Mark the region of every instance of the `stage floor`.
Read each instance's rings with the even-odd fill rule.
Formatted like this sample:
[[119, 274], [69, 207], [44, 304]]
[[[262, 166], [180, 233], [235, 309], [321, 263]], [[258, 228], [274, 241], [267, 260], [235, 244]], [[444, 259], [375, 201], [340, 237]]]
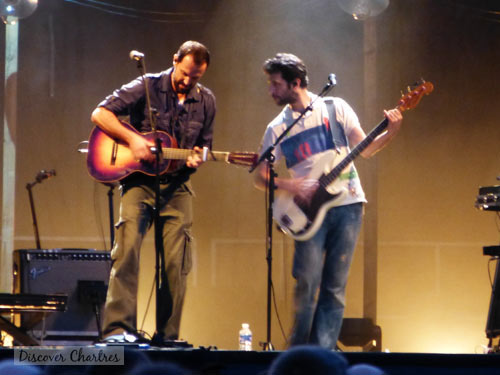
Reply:
[[[117, 374], [123, 374], [135, 364], [144, 361], [146, 357], [153, 361], [164, 361], [173, 362], [192, 370], [193, 374], [228, 375], [265, 375], [270, 364], [282, 351], [254, 351], [246, 352], [199, 348], [195, 349], [139, 348], [131, 346], [125, 349], [125, 371], [122, 366], [100, 366], [91, 373], [108, 375]], [[488, 374], [500, 374], [500, 354], [437, 354], [415, 353], [383, 353], [345, 352], [344, 354], [350, 364], [367, 363], [380, 367], [389, 375], [438, 375], [465, 374], [469, 375]], [[14, 359], [14, 348], [0, 348], [0, 359]], [[82, 370], [82, 366], [75, 366]]]

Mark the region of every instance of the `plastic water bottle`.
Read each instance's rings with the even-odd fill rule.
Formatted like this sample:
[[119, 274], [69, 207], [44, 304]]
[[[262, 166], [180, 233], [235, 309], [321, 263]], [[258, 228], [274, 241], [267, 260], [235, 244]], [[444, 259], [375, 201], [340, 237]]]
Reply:
[[239, 332], [239, 350], [247, 351], [251, 351], [252, 349], [252, 333], [249, 327], [249, 323], [243, 323], [242, 326], [241, 330]]

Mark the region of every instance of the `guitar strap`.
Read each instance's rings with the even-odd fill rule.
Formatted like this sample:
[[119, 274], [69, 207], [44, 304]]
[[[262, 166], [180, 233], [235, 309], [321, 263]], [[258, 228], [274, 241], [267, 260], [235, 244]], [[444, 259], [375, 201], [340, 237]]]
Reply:
[[348, 142], [344, 132], [343, 128], [337, 120], [335, 108], [334, 101], [333, 97], [326, 97], [323, 99], [327, 107], [330, 127], [332, 135], [332, 139], [334, 144], [334, 148], [337, 150], [339, 145], [340, 146], [348, 147]]

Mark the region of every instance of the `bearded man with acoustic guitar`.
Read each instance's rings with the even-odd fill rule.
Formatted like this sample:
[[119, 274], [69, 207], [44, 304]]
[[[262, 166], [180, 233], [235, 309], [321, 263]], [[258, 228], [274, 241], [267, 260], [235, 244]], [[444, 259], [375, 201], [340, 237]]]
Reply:
[[[215, 113], [215, 97], [209, 89], [198, 83], [210, 63], [209, 50], [199, 42], [189, 41], [183, 43], [173, 57], [173, 67], [160, 73], [147, 75], [150, 100], [157, 129], [169, 134], [179, 148], [195, 150], [186, 159], [185, 163], [176, 162], [176, 168], [160, 175], [160, 221], [163, 235], [164, 255], [163, 265], [166, 277], [157, 300], [160, 322], [156, 325], [163, 327], [161, 333], [165, 340], [178, 340], [179, 329], [188, 273], [191, 267], [192, 190], [189, 177], [203, 161], [201, 155], [202, 148], [211, 148]], [[113, 262], [104, 312], [103, 333], [105, 341], [136, 341], [131, 335], [141, 338], [136, 329], [137, 309], [137, 294], [140, 251], [143, 239], [153, 222], [155, 202], [155, 177], [144, 173], [136, 172], [128, 175], [121, 180], [121, 200], [119, 221], [116, 225], [116, 239], [111, 254]], [[151, 138], [142, 135], [152, 131], [143, 77], [139, 77], [111, 93], [93, 112], [91, 119], [100, 129], [129, 148], [134, 160], [148, 167], [155, 163], [155, 145]], [[126, 126], [116, 116], [129, 116], [132, 127]]]
[[[354, 111], [344, 100], [335, 97], [319, 98], [308, 90], [308, 80], [306, 66], [296, 55], [280, 53], [264, 62], [264, 70], [268, 77], [269, 92], [276, 104], [285, 106], [279, 115], [268, 125], [261, 144], [260, 153], [264, 152], [301, 113], [312, 104], [311, 108], [273, 151], [276, 161], [284, 158], [291, 178], [275, 178], [276, 196], [273, 216], [282, 228], [296, 240], [292, 275], [296, 278], [295, 295], [295, 320], [289, 345], [312, 344], [335, 350], [342, 323], [345, 301], [345, 289], [352, 258], [362, 221], [363, 205], [366, 201], [357, 172], [352, 163], [343, 164], [333, 187], [327, 177], [344, 155], [349, 154], [349, 145], [358, 145], [366, 138]], [[361, 153], [364, 157], [370, 157], [388, 143], [399, 131], [403, 119], [399, 109], [384, 111], [387, 122], [387, 129], [371, 141]], [[256, 169], [255, 183], [258, 188], [265, 189], [268, 180], [267, 166], [265, 162]]]

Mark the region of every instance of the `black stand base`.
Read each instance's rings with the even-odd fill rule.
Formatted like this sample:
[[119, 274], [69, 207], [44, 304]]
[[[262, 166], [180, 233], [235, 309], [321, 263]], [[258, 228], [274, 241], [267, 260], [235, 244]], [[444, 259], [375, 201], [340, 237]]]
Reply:
[[192, 348], [193, 346], [186, 341], [180, 340], [172, 340], [164, 339], [164, 335], [159, 333], [155, 333], [150, 343], [150, 345], [154, 347], [169, 348]]
[[259, 343], [262, 348], [263, 351], [274, 351], [275, 349], [272, 343], [270, 342], [263, 342]]

